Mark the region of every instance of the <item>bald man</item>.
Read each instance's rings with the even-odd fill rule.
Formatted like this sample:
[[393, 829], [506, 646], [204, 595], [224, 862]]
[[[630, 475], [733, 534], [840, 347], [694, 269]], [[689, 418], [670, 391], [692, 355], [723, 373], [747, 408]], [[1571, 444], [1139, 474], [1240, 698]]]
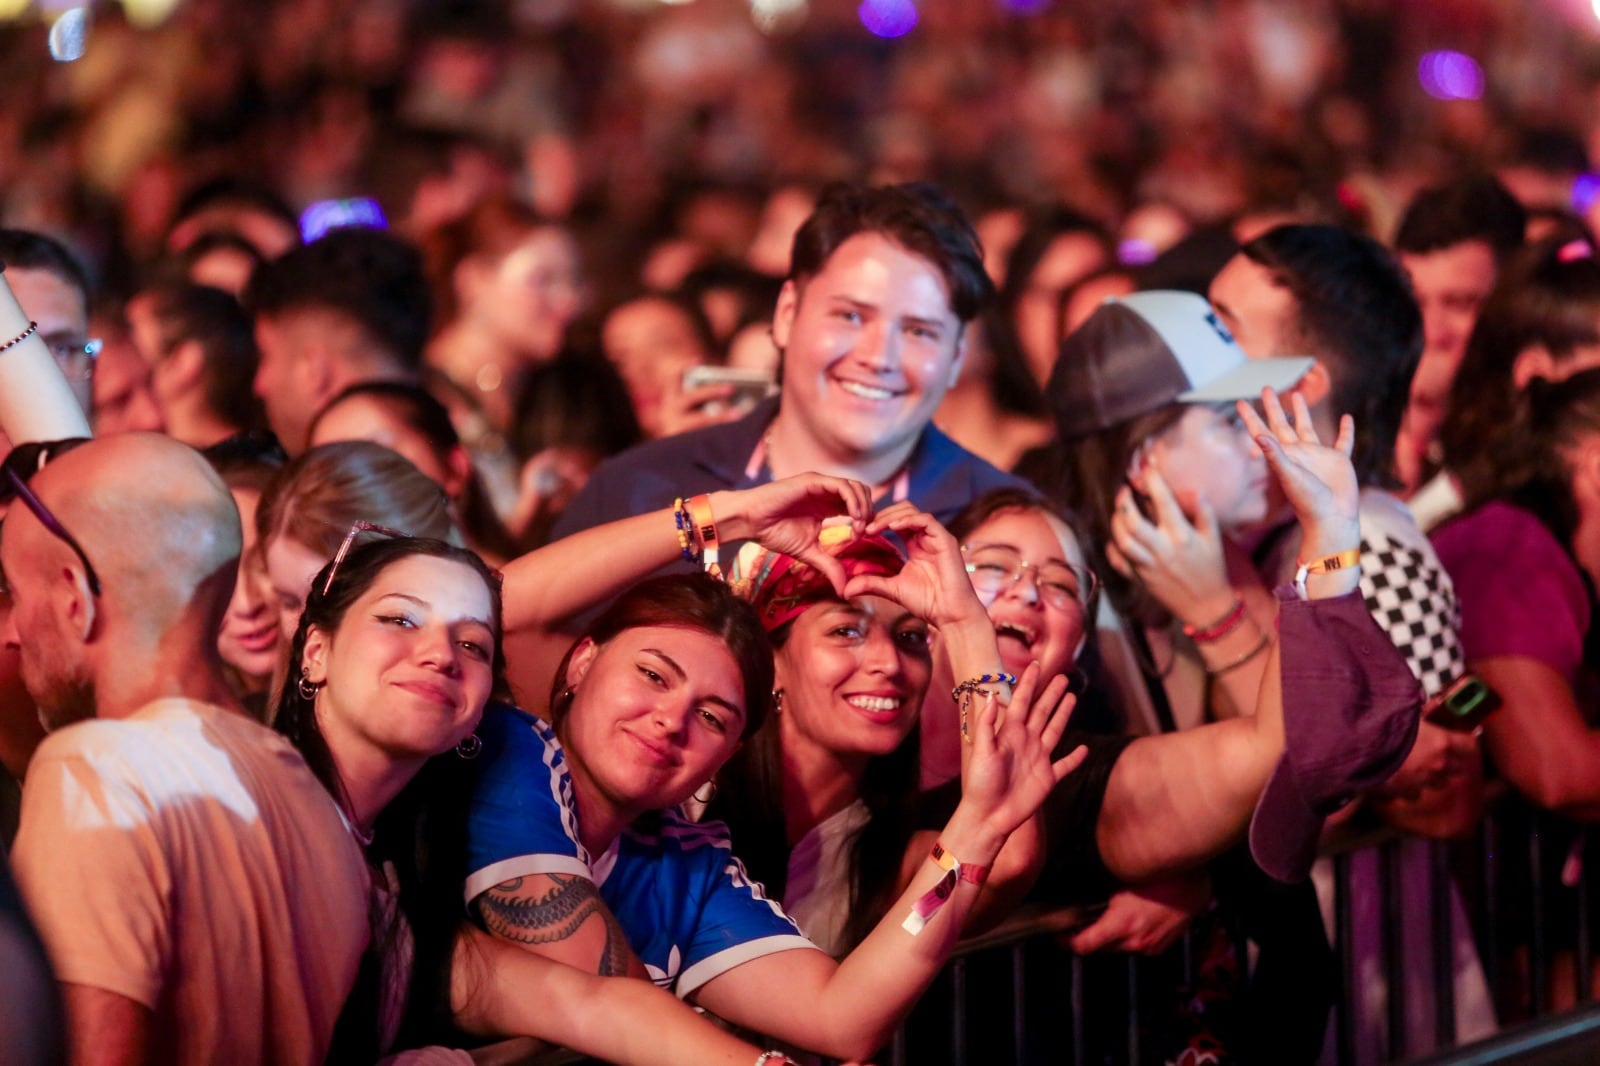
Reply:
[[363, 857], [328, 793], [283, 738], [246, 717], [227, 687], [214, 639], [232, 591], [240, 546], [240, 523], [227, 489], [195, 451], [159, 435], [134, 433], [94, 441], [52, 461], [29, 482], [35, 497], [12, 503], [0, 539], [0, 561], [15, 604], [3, 638], [21, 652], [23, 678], [51, 732], [29, 766], [12, 866], [61, 980], [75, 1063], [320, 1062], [367, 940], [367, 887]]

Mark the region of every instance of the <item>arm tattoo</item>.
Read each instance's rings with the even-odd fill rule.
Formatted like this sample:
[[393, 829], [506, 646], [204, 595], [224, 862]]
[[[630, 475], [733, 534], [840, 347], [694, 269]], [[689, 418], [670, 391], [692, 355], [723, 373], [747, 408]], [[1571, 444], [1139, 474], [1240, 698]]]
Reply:
[[489, 932], [497, 936], [526, 945], [559, 943], [573, 937], [591, 916], [600, 916], [605, 930], [605, 944], [596, 965], [596, 972], [602, 976], [625, 975], [628, 971], [628, 948], [620, 925], [601, 900], [594, 885], [586, 879], [566, 874], [549, 874], [553, 884], [547, 893], [531, 898], [523, 894], [523, 877], [501, 883], [480, 896], [477, 901], [478, 912]]

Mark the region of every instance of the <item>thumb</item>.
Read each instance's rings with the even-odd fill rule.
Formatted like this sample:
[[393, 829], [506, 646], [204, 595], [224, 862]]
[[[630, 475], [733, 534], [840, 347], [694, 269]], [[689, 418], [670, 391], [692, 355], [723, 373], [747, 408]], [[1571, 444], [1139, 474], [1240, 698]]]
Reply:
[[[860, 596], [877, 596], [894, 600], [898, 599], [892, 579], [880, 575], [860, 574], [843, 581], [841, 595], [846, 599], [853, 599]], [[841, 580], [844, 574], [841, 567]]]
[[1074, 953], [1081, 955], [1092, 954], [1103, 949], [1117, 933], [1111, 926], [1111, 913], [1107, 911], [1089, 925], [1072, 936], [1069, 941], [1069, 946]]

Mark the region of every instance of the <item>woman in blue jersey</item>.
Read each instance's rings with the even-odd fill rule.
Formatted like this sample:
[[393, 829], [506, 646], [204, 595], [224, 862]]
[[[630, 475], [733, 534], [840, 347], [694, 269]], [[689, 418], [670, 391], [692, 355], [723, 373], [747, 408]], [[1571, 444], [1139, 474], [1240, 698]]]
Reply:
[[[727, 587], [703, 575], [651, 579], [623, 594], [570, 650], [556, 672], [548, 721], [512, 711], [489, 713], [479, 731], [485, 745], [469, 817], [467, 898], [490, 933], [594, 971], [642, 975], [738, 1025], [835, 1057], [867, 1057], [877, 1050], [944, 963], [1002, 845], [1082, 756], [1051, 762], [1050, 753], [1065, 724], [1064, 680], [1041, 686], [1035, 670], [1023, 676], [1005, 708], [993, 626], [969, 585], [953, 540], [927, 516], [903, 511], [865, 525], [871, 543], [896, 561], [871, 570], [849, 566], [817, 540], [820, 523], [790, 524], [787, 540], [767, 530], [758, 539], [777, 556], [801, 556], [851, 614], [822, 629], [870, 633], [868, 656], [853, 667], [850, 651], [818, 664], [808, 680], [829, 690], [853, 729], [886, 739], [913, 726], [930, 678], [929, 631], [936, 627], [959, 673], [979, 690], [968, 702], [970, 750], [962, 801], [882, 919], [848, 956], [838, 961], [816, 948], [746, 874], [718, 823], [690, 823], [675, 807], [714, 795], [713, 776], [765, 717], [772, 701], [773, 665], [761, 619]], [[763, 489], [712, 498], [729, 539], [748, 539], [747, 499]], [[906, 565], [875, 533], [894, 528], [910, 548]], [[849, 643], [853, 638], [835, 635], [813, 645]], [[802, 613], [821, 621], [808, 600]]]
[[[474, 554], [440, 541], [396, 537], [353, 546], [359, 525], [312, 584], [290, 650], [296, 676], [284, 688], [275, 723], [298, 747], [334, 797], [371, 863], [374, 887], [372, 945], [339, 1024], [329, 1062], [373, 1062], [380, 1053], [459, 1039], [461, 1030], [481, 1036], [533, 1035], [615, 1061], [659, 1066], [686, 1061], [748, 1066], [761, 1053], [640, 982], [608, 981], [493, 940], [464, 925], [450, 902], [458, 890], [461, 799], [474, 730], [492, 693], [504, 688], [499, 581]], [[428, 1061], [446, 1061], [452, 1054], [437, 1049]]]

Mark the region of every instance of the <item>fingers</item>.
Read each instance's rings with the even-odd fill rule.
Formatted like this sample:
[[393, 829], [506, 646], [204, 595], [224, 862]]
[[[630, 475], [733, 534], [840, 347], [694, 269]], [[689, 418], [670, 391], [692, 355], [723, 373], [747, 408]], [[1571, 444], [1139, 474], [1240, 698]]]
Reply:
[[[870, 518], [865, 531], [870, 534], [880, 533], [890, 529], [895, 529], [909, 517], [922, 513], [911, 501], [897, 501]], [[869, 508], [870, 506], [870, 490], [868, 490]]]
[[881, 575], [859, 574], [843, 581], [843, 586], [839, 591], [843, 599], [852, 600], [862, 596], [876, 596], [900, 602], [901, 594], [893, 579]]
[[847, 600], [850, 596], [847, 589], [848, 576], [843, 566], [835, 556], [818, 546], [813, 546], [796, 554], [796, 558], [812, 567], [827, 579], [837, 595]]
[[1290, 396], [1294, 414], [1294, 426], [1297, 437], [1303, 442], [1313, 444], [1321, 443], [1316, 431], [1307, 403], [1302, 394], [1297, 392]]
[[1147, 493], [1150, 497], [1156, 513], [1156, 522], [1162, 527], [1171, 528], [1189, 526], [1188, 519], [1182, 507], [1168, 484], [1153, 464], [1146, 468], [1145, 479]]
[[1070, 753], [1052, 764], [1053, 779], [1058, 783], [1082, 764], [1087, 757], [1088, 753], [1087, 747], [1080, 745]]
[[1348, 413], [1341, 416], [1338, 434], [1334, 445], [1347, 459], [1352, 455], [1355, 438], [1355, 431], [1354, 418]]
[[1261, 396], [1262, 406], [1270, 434], [1281, 441], [1296, 439], [1295, 430], [1291, 425], [1276, 392], [1269, 388], [1263, 388]]
[[[1063, 698], [1059, 698], [1043, 728], [1041, 735], [1041, 743], [1045, 751], [1054, 751], [1069, 724], [1077, 704], [1076, 694], [1067, 693]], [[1062, 677], [1063, 686], [1066, 686], [1066, 678]]]
[[1103, 950], [1109, 943], [1125, 934], [1120, 916], [1108, 910], [1092, 923], [1071, 937], [1068, 942], [1070, 948], [1075, 954], [1086, 955]]
[[1238, 400], [1236, 404], [1236, 409], [1253, 440], [1269, 433], [1268, 427], [1250, 403], [1244, 400]]

